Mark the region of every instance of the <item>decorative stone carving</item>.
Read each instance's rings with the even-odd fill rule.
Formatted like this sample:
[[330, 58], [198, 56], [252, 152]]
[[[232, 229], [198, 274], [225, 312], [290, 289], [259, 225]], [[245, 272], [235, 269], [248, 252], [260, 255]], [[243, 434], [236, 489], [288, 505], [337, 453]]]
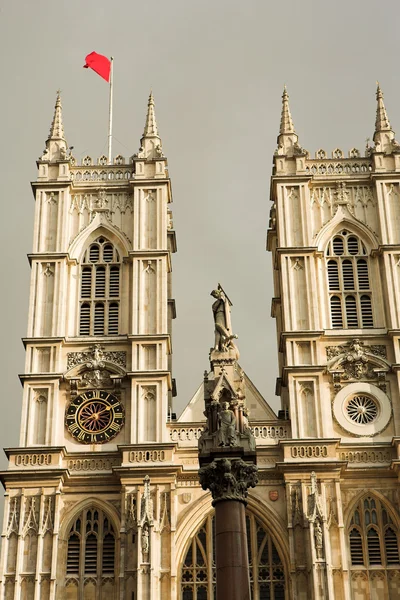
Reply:
[[46, 202], [51, 205], [56, 204], [57, 204], [58, 200], [58, 193], [52, 192], [48, 193], [50, 194], [46, 194]]
[[10, 499], [9, 519], [7, 529], [7, 538], [13, 533], [18, 535], [19, 529], [20, 507], [20, 497], [14, 497]]
[[127, 532], [135, 528], [137, 524], [137, 508], [136, 493], [132, 492], [127, 494], [126, 501], [126, 526]]
[[336, 346], [328, 346], [326, 350], [328, 362], [328, 371], [331, 373], [335, 390], [338, 391], [341, 389], [341, 382], [358, 381], [367, 379], [372, 380], [378, 380], [378, 384], [381, 389], [386, 390], [386, 375], [390, 367], [386, 359], [386, 347], [382, 345], [368, 345], [356, 338], [347, 344]]
[[304, 261], [303, 257], [293, 257], [291, 260], [292, 264], [292, 268], [297, 271], [299, 270], [303, 270], [304, 268]]
[[204, 490], [210, 489], [213, 499], [213, 507], [218, 501], [227, 500], [234, 500], [246, 503], [246, 499], [249, 487], [255, 487], [258, 481], [257, 476], [257, 467], [253, 464], [246, 463], [241, 459], [232, 459], [223, 458], [216, 459], [206, 466], [202, 467], [199, 471], [200, 484]]
[[217, 438], [219, 446], [237, 446], [236, 433], [236, 420], [234, 412], [231, 410], [229, 410], [229, 406], [228, 402], [223, 402], [220, 410], [218, 414], [218, 421]]
[[51, 263], [43, 263], [42, 266], [42, 272], [44, 276], [49, 277], [54, 276], [54, 265]]
[[321, 559], [323, 555], [323, 534], [320, 520], [317, 518], [314, 523], [314, 540], [315, 544], [316, 556], [319, 559]]
[[161, 497], [160, 520], [160, 533], [170, 530], [170, 492], [163, 492]]
[[147, 261], [147, 265], [144, 269], [144, 273], [145, 272], [148, 274], [155, 274], [156, 271], [152, 265], [152, 264], [154, 261], [149, 260]]
[[154, 202], [156, 198], [155, 194], [155, 190], [149, 189], [151, 190], [147, 190], [147, 194], [144, 199], [145, 199], [145, 201], [149, 203], [150, 202]]
[[25, 513], [25, 521], [23, 529], [23, 535], [24, 537], [30, 530], [37, 534], [39, 529], [38, 524], [38, 510], [36, 501], [37, 499], [33, 496], [26, 498]]
[[215, 327], [215, 337], [214, 350], [221, 352], [227, 352], [230, 348], [238, 352], [236, 346], [232, 340], [237, 339], [237, 335], [232, 333], [230, 318], [230, 307], [232, 304], [219, 283], [217, 288], [211, 292], [211, 296], [217, 300], [212, 305]]
[[349, 207], [350, 203], [350, 194], [348, 190], [347, 191], [346, 183], [342, 181], [341, 182], [337, 182], [337, 188], [335, 194], [335, 204], [338, 205], [344, 205]]
[[308, 512], [307, 517], [310, 522], [315, 522], [318, 516], [319, 520], [324, 520], [324, 513], [320, 496], [318, 490], [316, 473], [313, 471], [311, 474], [311, 482], [310, 491], [307, 504]]
[[142, 528], [141, 539], [142, 558], [142, 562], [148, 562], [150, 545], [149, 538], [149, 527], [147, 523], [145, 523]]
[[297, 486], [292, 490], [291, 496], [292, 502], [292, 523], [293, 527], [299, 526], [303, 528], [303, 513], [301, 508], [300, 497], [300, 492]]
[[328, 499], [328, 515], [327, 522], [328, 528], [338, 526], [338, 522], [335, 514], [334, 507], [334, 502], [331, 496]]
[[53, 500], [52, 496], [46, 496], [44, 500], [44, 505], [42, 525], [42, 532], [44, 536], [48, 532], [53, 533]]
[[103, 367], [105, 362], [109, 362], [125, 369], [126, 367], [126, 352], [114, 351], [104, 351], [104, 345], [96, 344], [90, 347], [89, 351], [83, 352], [71, 352], [67, 354], [67, 369], [69, 370], [81, 364], [86, 364], [88, 369], [93, 369]]
[[151, 496], [150, 487], [150, 478], [147, 474], [144, 479], [144, 489], [143, 494], [141, 500], [141, 507], [140, 520], [142, 527], [145, 521], [150, 525], [152, 525], [154, 516], [153, 507], [153, 501]]

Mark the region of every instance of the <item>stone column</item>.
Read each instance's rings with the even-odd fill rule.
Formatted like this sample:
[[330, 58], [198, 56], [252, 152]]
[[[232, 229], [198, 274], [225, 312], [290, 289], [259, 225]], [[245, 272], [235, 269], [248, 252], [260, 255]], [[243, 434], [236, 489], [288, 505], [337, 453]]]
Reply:
[[212, 460], [200, 468], [199, 475], [202, 488], [210, 490], [213, 498], [212, 504], [215, 508], [216, 538], [216, 562], [217, 600], [250, 600], [249, 566], [248, 561], [245, 509], [248, 488], [257, 485], [257, 468], [253, 462], [245, 462], [242, 458], [244, 454], [243, 449], [237, 448], [217, 448], [211, 454]]

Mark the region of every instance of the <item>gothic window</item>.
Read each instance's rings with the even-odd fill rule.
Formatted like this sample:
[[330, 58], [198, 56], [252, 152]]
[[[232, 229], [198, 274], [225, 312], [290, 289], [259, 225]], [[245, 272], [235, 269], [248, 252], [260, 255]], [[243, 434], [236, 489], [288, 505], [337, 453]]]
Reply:
[[373, 496], [366, 496], [359, 501], [354, 509], [348, 532], [349, 538], [349, 547], [352, 570], [370, 572], [368, 580], [375, 569], [384, 574], [385, 584], [390, 587], [390, 583], [394, 570], [400, 572], [399, 543], [399, 530], [382, 502]]
[[71, 594], [76, 593], [85, 586], [89, 577], [95, 587], [99, 590], [107, 577], [107, 582], [114, 582], [115, 572], [116, 542], [114, 529], [108, 517], [102, 510], [92, 507], [81, 512], [73, 524], [69, 532], [67, 550], [66, 587], [71, 586]]
[[366, 328], [373, 327], [372, 294], [369, 277], [368, 264], [368, 257], [366, 247], [358, 237], [344, 229], [329, 242], [327, 252], [327, 270], [330, 301], [331, 324], [332, 328]]
[[[270, 535], [252, 513], [246, 512], [246, 520], [252, 600], [285, 600], [285, 576], [283, 564], [276, 547]], [[215, 525], [213, 516], [209, 515], [191, 540], [181, 567], [181, 600], [216, 600], [215, 544]]]
[[120, 277], [121, 261], [118, 253], [114, 246], [104, 237], [99, 237], [86, 251], [83, 257], [81, 270], [80, 293], [80, 311], [79, 334], [89, 336], [117, 335], [119, 331], [120, 293]]

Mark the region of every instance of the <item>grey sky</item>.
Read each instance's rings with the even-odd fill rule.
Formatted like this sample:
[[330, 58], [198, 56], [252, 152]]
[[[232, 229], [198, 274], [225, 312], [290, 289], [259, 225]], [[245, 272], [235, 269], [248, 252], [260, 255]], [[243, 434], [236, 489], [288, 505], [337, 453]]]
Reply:
[[29, 184], [36, 176], [35, 161], [43, 149], [51, 121], [57, 88], [62, 88], [65, 134], [78, 159], [88, 153], [96, 158], [106, 151], [108, 96], [107, 84], [91, 71], [82, 69], [85, 55], [94, 50], [115, 57], [114, 138], [113, 153], [128, 156], [137, 151], [143, 129], [148, 92], [153, 88], [159, 127], [172, 178], [174, 221], [179, 249], [173, 260], [173, 279], [177, 310], [173, 341], [174, 374], [178, 385], [177, 412], [187, 403], [201, 381], [213, 335], [210, 290], [220, 281], [233, 301], [232, 326], [238, 335], [242, 366], [276, 411], [278, 404], [274, 391], [277, 373], [275, 323], [270, 317], [272, 290], [271, 256], [264, 251], [269, 211], [269, 178], [279, 125], [282, 84], [287, 83], [293, 118], [301, 145], [313, 152], [322, 146], [329, 152], [338, 146], [346, 152], [354, 146], [364, 149], [366, 137], [373, 135], [375, 116], [375, 81], [380, 80], [392, 126], [400, 132], [398, 46], [399, 1], [302, 1], [270, 2], [266, 0], [203, 0], [103, 1], [0, 1], [0, 46], [2, 85], [0, 100], [1, 128], [1, 199], [3, 209], [1, 223], [1, 314], [2, 416], [0, 424], [1, 446], [17, 446], [22, 392], [16, 375], [23, 371], [24, 354], [20, 338], [25, 335], [30, 274], [26, 254], [31, 251], [34, 203]]

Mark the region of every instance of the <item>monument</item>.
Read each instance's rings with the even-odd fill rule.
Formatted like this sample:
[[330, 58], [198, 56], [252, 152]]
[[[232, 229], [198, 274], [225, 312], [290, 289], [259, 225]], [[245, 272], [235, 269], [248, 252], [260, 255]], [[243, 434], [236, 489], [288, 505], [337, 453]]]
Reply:
[[217, 288], [210, 294], [216, 299], [212, 306], [215, 326], [215, 339], [214, 346], [210, 351], [211, 373], [204, 376], [204, 388], [205, 414], [207, 421], [199, 441], [200, 482], [203, 488], [210, 490], [213, 499], [212, 503], [215, 508], [216, 542], [217, 600], [250, 600], [249, 572], [245, 515], [246, 499], [249, 487], [254, 487], [257, 482], [257, 475], [255, 441], [248, 423], [248, 412], [246, 408], [244, 374], [238, 363], [239, 352], [234, 341], [237, 337], [232, 331], [230, 316], [230, 301], [219, 283]]

